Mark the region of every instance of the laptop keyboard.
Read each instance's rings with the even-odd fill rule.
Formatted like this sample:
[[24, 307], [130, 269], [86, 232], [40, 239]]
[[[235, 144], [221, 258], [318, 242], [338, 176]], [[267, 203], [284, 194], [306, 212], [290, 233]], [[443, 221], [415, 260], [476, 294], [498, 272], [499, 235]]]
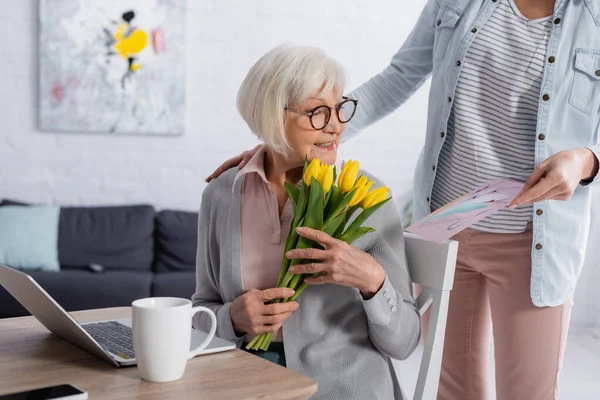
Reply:
[[127, 326], [115, 321], [106, 321], [108, 322], [103, 322], [88, 324], [82, 326], [103, 348], [125, 359], [131, 359], [135, 358], [133, 350], [132, 329]]

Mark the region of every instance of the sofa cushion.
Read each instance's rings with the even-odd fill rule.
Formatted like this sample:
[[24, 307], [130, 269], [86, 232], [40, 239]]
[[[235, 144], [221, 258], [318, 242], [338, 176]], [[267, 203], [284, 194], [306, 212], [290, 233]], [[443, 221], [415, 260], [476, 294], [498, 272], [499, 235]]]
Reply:
[[177, 297], [191, 299], [191, 297], [195, 291], [196, 283], [195, 276], [195, 272], [173, 272], [169, 273], [160, 273], [154, 274], [152, 289], [152, 297]]
[[0, 263], [22, 270], [30, 270], [59, 271], [58, 252], [57, 248], [59, 217], [60, 211], [58, 207], [49, 207], [37, 206], [33, 207], [11, 206], [0, 207]]
[[155, 238], [156, 244], [156, 252], [154, 270], [158, 272], [175, 271], [194, 271], [197, 245], [198, 213], [179, 211], [165, 210], [157, 213]]
[[[67, 311], [74, 311], [87, 309], [126, 306], [130, 306], [133, 301], [140, 298], [150, 297], [152, 280], [152, 272], [139, 271], [107, 271], [103, 273], [97, 273], [89, 271], [73, 270], [63, 270], [57, 273], [49, 272], [33, 272], [29, 274]], [[0, 318], [21, 316], [30, 314], [0, 285]]]
[[[60, 266], [87, 268], [90, 264], [98, 264], [108, 269], [125, 269], [150, 270], [154, 256], [154, 224], [155, 212], [152, 206], [146, 205], [135, 205], [131, 206], [85, 207], [62, 207], [59, 222], [58, 252]], [[26, 203], [10, 200], [3, 200], [0, 206], [9, 205], [27, 205]]]
[[113, 269], [133, 269], [150, 270], [153, 258], [154, 209], [150, 206], [138, 206], [100, 207], [66, 207], [61, 210], [58, 247], [59, 251], [59, 259], [62, 266], [83, 267], [93, 264], [99, 264], [106, 268]]

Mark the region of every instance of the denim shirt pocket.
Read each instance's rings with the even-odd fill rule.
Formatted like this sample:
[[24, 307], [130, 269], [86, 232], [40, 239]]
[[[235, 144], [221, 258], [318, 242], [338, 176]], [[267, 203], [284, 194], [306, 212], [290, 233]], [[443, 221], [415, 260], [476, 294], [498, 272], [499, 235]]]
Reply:
[[575, 50], [574, 69], [574, 74], [573, 81], [569, 98], [569, 104], [587, 115], [597, 112], [600, 108], [600, 50], [583, 49], [579, 48]]
[[438, 12], [435, 24], [434, 53], [434, 61], [438, 61], [444, 57], [449, 43], [455, 31], [455, 29], [463, 15], [462, 12], [446, 2], [443, 2]]

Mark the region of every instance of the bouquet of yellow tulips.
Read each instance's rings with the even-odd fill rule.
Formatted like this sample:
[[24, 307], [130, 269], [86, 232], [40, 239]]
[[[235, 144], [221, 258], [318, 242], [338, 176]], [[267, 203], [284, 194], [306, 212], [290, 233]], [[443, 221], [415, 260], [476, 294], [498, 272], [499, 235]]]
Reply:
[[[278, 286], [295, 290], [294, 296], [284, 300], [278, 299], [273, 302], [282, 302], [293, 301], [302, 293], [306, 286], [303, 274], [291, 274], [289, 267], [302, 263], [311, 263], [315, 260], [290, 260], [284, 255], [289, 251], [296, 248], [307, 248], [320, 247], [320, 245], [309, 239], [299, 236], [296, 231], [296, 227], [306, 227], [323, 231], [332, 237], [350, 244], [366, 234], [374, 231], [373, 228], [361, 226], [366, 220], [390, 199], [387, 186], [371, 190], [373, 183], [364, 176], [359, 176], [359, 162], [351, 160], [344, 165], [335, 185], [337, 171], [335, 167], [321, 163], [316, 157], [309, 163], [305, 161], [302, 182], [297, 186], [285, 182], [285, 188], [293, 205], [294, 215], [287, 238], [278, 282]], [[273, 337], [273, 333], [265, 333], [254, 338], [246, 348], [253, 350], [268, 350]], [[351, 222], [353, 216], [359, 209], [363, 209], [355, 219]]]

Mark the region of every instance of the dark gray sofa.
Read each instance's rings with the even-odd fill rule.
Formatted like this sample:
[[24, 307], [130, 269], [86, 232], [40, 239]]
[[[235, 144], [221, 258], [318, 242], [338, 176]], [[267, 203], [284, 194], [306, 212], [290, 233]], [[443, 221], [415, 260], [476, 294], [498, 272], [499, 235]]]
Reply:
[[[167, 296], [190, 298], [195, 288], [195, 257], [197, 242], [197, 213], [169, 210], [157, 212], [149, 205], [90, 207], [62, 207], [60, 212], [58, 248], [61, 272], [30, 272], [31, 276], [63, 307], [68, 311], [121, 306], [129, 306], [133, 300], [144, 297]], [[21, 316], [30, 314], [0, 285], [0, 318]], [[26, 204], [4, 199], [0, 206]]]

